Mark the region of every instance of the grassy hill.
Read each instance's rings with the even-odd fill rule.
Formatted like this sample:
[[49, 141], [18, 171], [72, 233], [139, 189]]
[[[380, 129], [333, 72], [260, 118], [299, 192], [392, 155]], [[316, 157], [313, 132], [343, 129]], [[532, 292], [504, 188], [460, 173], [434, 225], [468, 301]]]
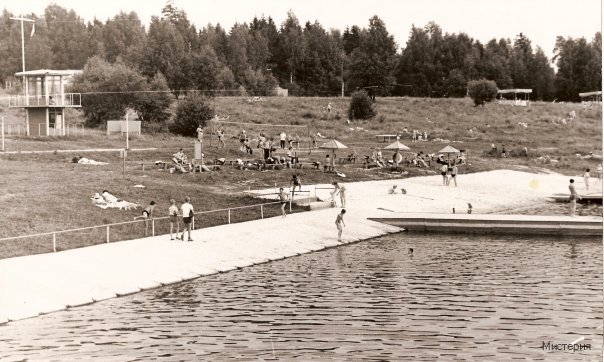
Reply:
[[[239, 150], [237, 135], [243, 128], [254, 137], [262, 130], [277, 138], [282, 129], [289, 133], [297, 133], [302, 139], [304, 149], [299, 150], [299, 155], [307, 160], [323, 160], [327, 152], [320, 150], [308, 154], [308, 132], [320, 133], [330, 138], [336, 138], [362, 156], [385, 146], [375, 135], [400, 132], [404, 129], [426, 131], [430, 137], [428, 142], [412, 142], [408, 135], [401, 140], [415, 152], [434, 153], [448, 144], [468, 152], [469, 164], [461, 169], [462, 173], [501, 168], [534, 169], [549, 169], [569, 175], [581, 174], [586, 166], [594, 169], [599, 161], [577, 157], [591, 152], [601, 156], [602, 134], [602, 113], [599, 107], [585, 109], [579, 104], [532, 103], [530, 107], [518, 107], [489, 104], [484, 107], [474, 107], [469, 99], [378, 98], [375, 104], [377, 115], [374, 120], [346, 123], [349, 98], [266, 98], [250, 102], [248, 98], [219, 97], [212, 101], [216, 114], [228, 121], [254, 124], [209, 123], [207, 130], [223, 127], [227, 135], [227, 148], [216, 148], [217, 140], [213, 139], [210, 147], [210, 132], [206, 132], [204, 151], [207, 160], [222, 157], [229, 159], [247, 156]], [[332, 181], [334, 175], [310, 169], [271, 171], [242, 171], [227, 167], [218, 172], [177, 175], [155, 170], [141, 171], [140, 161], [170, 160], [172, 154], [182, 147], [191, 158], [195, 139], [159, 133], [131, 137], [130, 148], [156, 147], [156, 151], [129, 153], [125, 166], [126, 176], [122, 174], [123, 163], [118, 153], [78, 153], [93, 160], [109, 162], [108, 166], [85, 166], [71, 163], [71, 158], [78, 154], [0, 154], [1, 186], [4, 192], [0, 196], [0, 211], [6, 222], [0, 230], [0, 238], [131, 220], [141, 211], [104, 210], [91, 206], [90, 195], [106, 189], [126, 200], [146, 205], [153, 199], [157, 202], [159, 215], [164, 215], [170, 198], [181, 200], [187, 195], [191, 196], [197, 210], [207, 210], [258, 203], [240, 192], [251, 188], [288, 186], [293, 174], [300, 172], [303, 184]], [[122, 135], [106, 136], [102, 130], [86, 130], [85, 135], [62, 137], [32, 138], [11, 136], [6, 139], [7, 151], [107, 148], [124, 148], [125, 141]], [[401, 177], [386, 170], [366, 170], [359, 163], [338, 167], [353, 181]], [[0, 257], [48, 250], [48, 240], [43, 241], [46, 249], [39, 249], [34, 245], [43, 244], [40, 240], [0, 243]], [[492, 158], [486, 155], [492, 144], [511, 150], [529, 149], [529, 157]], [[23, 122], [22, 110], [0, 109], [7, 122], [14, 124]], [[430, 170], [412, 167], [406, 168], [410, 176], [436, 173], [434, 165]], [[554, 124], [574, 110], [577, 118], [570, 125]], [[81, 115], [75, 110], [67, 115], [67, 123], [82, 123]], [[207, 216], [204, 226], [224, 221], [222, 216]], [[123, 232], [125, 238], [140, 236], [140, 229], [135, 233]], [[538, 157], [546, 155], [557, 162], [545, 163]], [[325, 108], [330, 101], [333, 110], [328, 114]], [[66, 241], [60, 248], [77, 246]], [[137, 184], [144, 184], [146, 189], [133, 188]], [[290, 126], [269, 127], [265, 123]], [[252, 156], [260, 158], [259, 151]], [[450, 142], [435, 141], [441, 138]]]

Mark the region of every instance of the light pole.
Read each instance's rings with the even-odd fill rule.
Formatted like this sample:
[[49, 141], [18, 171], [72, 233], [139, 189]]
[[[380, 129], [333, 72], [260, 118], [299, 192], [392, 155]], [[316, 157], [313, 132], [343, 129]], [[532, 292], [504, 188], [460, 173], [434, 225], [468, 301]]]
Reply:
[[341, 98], [344, 98], [344, 77], [343, 72], [344, 54], [346, 53], [342, 52], [341, 61], [341, 82], [342, 80], [341, 89]]
[[[35, 25], [35, 20], [29, 19], [22, 17], [17, 18], [13, 17], [9, 18], [12, 20], [19, 20], [21, 23], [21, 34], [22, 56], [22, 71], [25, 72], [25, 63], [24, 42], [24, 21], [34, 23]], [[26, 77], [23, 77], [25, 85], [24, 90], [25, 88], [25, 105], [28, 105], [28, 85], [26, 79]]]

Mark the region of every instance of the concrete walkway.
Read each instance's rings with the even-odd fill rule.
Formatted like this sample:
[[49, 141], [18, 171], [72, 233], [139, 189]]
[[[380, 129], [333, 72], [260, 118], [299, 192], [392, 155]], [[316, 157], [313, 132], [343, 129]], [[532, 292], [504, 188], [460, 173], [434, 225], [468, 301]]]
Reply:
[[[106, 244], [48, 254], [44, 254], [0, 260], [0, 323], [31, 317], [76, 306], [198, 277], [337, 246], [337, 232], [334, 222], [339, 209], [325, 209], [316, 211], [289, 215], [285, 218], [279, 217], [196, 230], [191, 234], [195, 242], [170, 241], [169, 235]], [[399, 231], [399, 228], [368, 220], [362, 214], [347, 213], [343, 242], [349, 243]]]
[[[340, 209], [329, 208], [305, 213], [197, 230], [193, 232], [194, 242], [170, 241], [167, 235], [94, 246], [60, 252], [0, 260], [0, 322], [22, 319], [114, 297], [185, 280], [318, 250], [339, 245], [334, 221]], [[543, 202], [553, 193], [567, 190], [568, 177], [556, 175], [542, 175], [502, 170], [458, 176], [459, 187], [444, 187], [440, 175], [394, 180], [345, 183], [348, 196], [343, 239], [345, 244], [399, 231], [400, 228], [368, 220], [368, 218], [388, 218], [403, 212], [423, 212], [450, 213], [453, 206], [464, 211], [468, 201], [473, 204], [475, 214], [486, 213]], [[394, 184], [406, 188], [407, 194], [388, 194], [388, 189]], [[330, 190], [317, 190], [317, 196], [324, 200], [328, 198]], [[304, 188], [314, 193], [314, 186]]]

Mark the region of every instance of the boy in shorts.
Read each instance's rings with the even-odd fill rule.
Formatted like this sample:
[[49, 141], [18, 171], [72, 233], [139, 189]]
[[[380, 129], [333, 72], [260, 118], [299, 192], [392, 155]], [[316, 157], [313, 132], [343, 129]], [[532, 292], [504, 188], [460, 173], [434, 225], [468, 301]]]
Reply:
[[280, 188], [279, 193], [279, 199], [281, 203], [281, 205], [282, 217], [286, 217], [286, 214], [285, 207], [287, 203], [288, 198], [288, 194], [286, 192], [285, 194], [284, 188]]
[[292, 176], [292, 194], [293, 196], [296, 187], [300, 188], [299, 189], [299, 191], [303, 191], [301, 189], [301, 182], [299, 176], [296, 174]]
[[178, 209], [176, 205], [176, 201], [172, 198], [170, 201], [171, 204], [168, 210], [169, 217], [170, 223], [170, 240], [174, 240], [173, 230], [174, 226], [175, 223], [176, 225], [176, 239], [179, 239], [178, 235], [179, 233], [178, 211]]
[[335, 223], [337, 227], [338, 231], [338, 241], [340, 242], [343, 229], [342, 229], [345, 224], [343, 218], [343, 217], [346, 212], [345, 208], [344, 210], [343, 208], [340, 213], [337, 216]]

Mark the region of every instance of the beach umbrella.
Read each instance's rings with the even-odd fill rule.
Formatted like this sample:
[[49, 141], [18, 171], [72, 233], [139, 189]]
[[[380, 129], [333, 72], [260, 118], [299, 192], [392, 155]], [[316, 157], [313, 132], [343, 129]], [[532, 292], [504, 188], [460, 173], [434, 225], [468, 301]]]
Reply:
[[447, 154], [447, 161], [449, 161], [449, 158], [450, 154], [458, 154], [462, 152], [449, 145], [448, 145], [437, 153], [442, 154]]
[[323, 149], [330, 149], [332, 152], [332, 156], [331, 165], [332, 169], [335, 168], [335, 154], [336, 150], [340, 149], [344, 149], [348, 148], [347, 146], [334, 139], [325, 143], [318, 148]]
[[402, 160], [402, 155], [401, 157], [399, 151], [408, 150], [410, 150], [410, 148], [399, 141], [398, 140], [393, 143], [383, 148], [386, 150], [396, 150], [395, 154], [397, 155], [394, 159], [397, 169], [399, 164]]
[[410, 148], [399, 141], [398, 140], [393, 143], [385, 147], [384, 148], [384, 149], [391, 150], [391, 149], [398, 150], [410, 150]]

